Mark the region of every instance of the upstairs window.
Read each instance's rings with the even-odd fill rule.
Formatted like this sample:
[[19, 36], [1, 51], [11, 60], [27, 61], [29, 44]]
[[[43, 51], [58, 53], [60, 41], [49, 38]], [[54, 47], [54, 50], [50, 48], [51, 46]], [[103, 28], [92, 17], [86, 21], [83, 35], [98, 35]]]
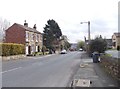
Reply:
[[30, 40], [29, 39], [29, 32], [26, 32], [26, 41]]

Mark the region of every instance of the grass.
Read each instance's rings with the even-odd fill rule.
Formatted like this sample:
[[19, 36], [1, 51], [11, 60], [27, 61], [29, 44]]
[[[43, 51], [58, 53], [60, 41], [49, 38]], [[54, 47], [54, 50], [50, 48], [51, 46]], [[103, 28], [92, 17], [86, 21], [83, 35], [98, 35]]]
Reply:
[[111, 54], [107, 54], [106, 52], [105, 56], [108, 57], [112, 57], [112, 55]]
[[111, 48], [113, 49], [106, 49], [109, 50], [118, 50], [115, 48]]

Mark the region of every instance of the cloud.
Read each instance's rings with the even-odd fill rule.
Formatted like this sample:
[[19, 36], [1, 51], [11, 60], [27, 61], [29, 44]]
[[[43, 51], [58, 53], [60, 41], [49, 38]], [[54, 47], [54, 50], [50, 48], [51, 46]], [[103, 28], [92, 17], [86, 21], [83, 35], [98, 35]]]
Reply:
[[63, 34], [67, 35], [70, 42], [75, 42], [80, 39], [84, 40], [84, 36], [86, 36], [87, 38], [88, 32], [88, 28], [87, 24], [80, 24], [80, 22], [89, 21], [91, 22], [91, 36], [93, 39], [95, 35], [102, 35], [107, 37], [105, 38], [110, 38], [112, 34], [118, 30], [118, 24], [117, 26], [118, 20], [118, 1], [120, 0], [28, 0], [18, 0], [20, 1], [14, 0], [2, 0], [0, 7], [1, 14], [0, 15], [0, 16], [5, 18], [10, 21], [11, 25], [12, 24], [15, 22], [22, 24], [23, 24], [25, 19], [26, 19], [29, 24], [30, 27], [33, 27], [34, 24], [37, 24], [37, 27], [40, 32], [43, 32], [43, 28], [49, 19], [54, 19], [59, 25], [63, 33]]

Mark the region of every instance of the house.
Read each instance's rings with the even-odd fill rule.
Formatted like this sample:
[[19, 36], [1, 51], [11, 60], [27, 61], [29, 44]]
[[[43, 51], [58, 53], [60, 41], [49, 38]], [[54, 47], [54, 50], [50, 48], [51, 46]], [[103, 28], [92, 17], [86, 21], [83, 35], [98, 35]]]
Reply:
[[61, 50], [62, 50], [66, 48], [65, 45], [66, 47], [65, 43], [69, 40], [68, 39], [66, 35], [62, 35], [61, 37], [60, 44], [61, 48], [60, 46]]
[[113, 48], [118, 48], [116, 47], [120, 46], [120, 32], [116, 33], [115, 32], [112, 36], [112, 38]]
[[36, 24], [35, 24], [33, 28], [28, 27], [28, 23], [26, 23], [26, 20], [24, 24], [25, 25], [17, 24], [19, 23], [15, 23], [10, 27], [6, 30], [5, 44], [6, 43], [16, 43], [25, 45], [25, 51], [26, 55], [30, 55], [34, 53], [35, 52], [40, 52], [42, 48], [43, 43], [42, 38], [43, 40], [42, 33], [40, 33], [40, 32], [35, 29], [37, 29]]

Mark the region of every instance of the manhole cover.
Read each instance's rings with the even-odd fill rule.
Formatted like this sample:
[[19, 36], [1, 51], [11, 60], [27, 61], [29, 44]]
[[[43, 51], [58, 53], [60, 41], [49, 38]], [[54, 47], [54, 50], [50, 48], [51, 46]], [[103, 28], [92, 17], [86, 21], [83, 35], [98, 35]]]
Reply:
[[90, 87], [91, 81], [87, 79], [74, 79], [73, 83], [73, 87]]

